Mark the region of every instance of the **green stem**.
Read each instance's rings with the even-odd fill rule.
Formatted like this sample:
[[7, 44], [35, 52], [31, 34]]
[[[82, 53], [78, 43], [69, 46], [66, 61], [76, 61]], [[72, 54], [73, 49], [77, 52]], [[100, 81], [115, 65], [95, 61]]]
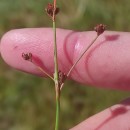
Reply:
[[56, 90], [56, 119], [55, 126], [55, 130], [59, 130], [59, 126], [60, 114], [60, 89], [57, 85]]
[[97, 35], [96, 37], [90, 44], [84, 51], [73, 65], [67, 74], [67, 78], [68, 77], [74, 68], [83, 56], [87, 51], [93, 44], [97, 39], [99, 36]]
[[53, 26], [54, 36], [54, 80], [55, 84], [56, 98], [56, 119], [55, 126], [55, 130], [59, 130], [59, 122], [60, 108], [60, 88], [59, 83], [58, 68], [58, 62], [57, 53], [57, 49], [56, 34], [56, 23], [54, 18], [53, 22]]
[[60, 109], [60, 92], [59, 79], [58, 68], [58, 64], [57, 49], [56, 34], [56, 25], [55, 16], [56, 4], [56, 0], [54, 0], [54, 4], [53, 2], [54, 6], [53, 17], [52, 19], [53, 21], [53, 26], [54, 40], [54, 78], [55, 84], [56, 98], [56, 119], [55, 126], [55, 130], [59, 130], [59, 123]]

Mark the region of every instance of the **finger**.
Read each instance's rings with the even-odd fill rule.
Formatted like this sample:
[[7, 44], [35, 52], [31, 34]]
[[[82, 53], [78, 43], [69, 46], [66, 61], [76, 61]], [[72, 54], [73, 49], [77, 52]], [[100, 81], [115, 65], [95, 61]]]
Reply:
[[130, 128], [130, 98], [126, 100], [119, 104], [113, 106], [93, 116], [84, 121], [75, 127], [69, 130], [129, 130]]
[[[91, 48], [83, 57], [72, 72], [70, 77], [75, 80], [81, 83], [88, 84], [105, 87], [129, 90], [130, 88], [130, 72], [129, 74], [130, 68], [130, 33], [115, 32], [105, 31], [98, 39]], [[38, 29], [20, 29], [11, 31], [5, 34], [2, 38], [0, 48], [1, 54], [3, 58], [8, 64], [17, 69], [27, 72], [39, 75], [43, 74], [33, 65], [33, 64], [27, 61], [23, 60], [22, 53], [27, 53], [31, 52], [37, 63], [40, 66], [46, 71], [52, 75], [54, 71], [53, 52], [53, 33], [52, 29], [46, 28]], [[96, 37], [96, 32], [76, 32], [68, 30], [57, 29], [57, 39], [58, 57], [59, 69], [64, 72], [67, 73], [73, 64], [78, 58], [84, 50], [85, 47], [89, 45], [92, 40]]]

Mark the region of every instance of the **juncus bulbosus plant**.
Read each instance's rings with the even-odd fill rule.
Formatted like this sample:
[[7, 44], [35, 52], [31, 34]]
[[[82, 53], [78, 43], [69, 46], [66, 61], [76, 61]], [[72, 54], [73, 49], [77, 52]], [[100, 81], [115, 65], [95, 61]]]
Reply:
[[56, 117], [55, 126], [55, 130], [60, 130], [60, 124], [59, 126], [60, 116], [60, 97], [62, 89], [64, 86], [65, 80], [69, 77], [71, 73], [74, 69], [75, 67], [84, 55], [91, 47], [95, 42], [100, 35], [105, 31], [106, 26], [102, 24], [97, 25], [94, 29], [97, 34], [95, 38], [93, 39], [92, 39], [91, 43], [84, 48], [83, 52], [79, 55], [78, 59], [73, 64], [69, 70], [68, 73], [65, 73], [60, 70], [59, 71], [58, 62], [58, 58], [57, 45], [57, 41], [56, 37], [57, 33], [56, 28], [56, 16], [60, 11], [61, 10], [57, 7], [56, 0], [54, 0], [53, 3], [48, 3], [47, 7], [45, 9], [46, 12], [53, 24], [53, 30], [54, 40], [53, 39], [54, 47], [54, 72], [53, 76], [49, 74], [40, 66], [35, 62], [35, 55], [33, 53], [29, 52], [23, 52], [21, 55], [23, 59], [24, 60], [25, 60], [32, 63], [33, 65], [43, 73], [45, 74], [54, 81], [56, 97]]

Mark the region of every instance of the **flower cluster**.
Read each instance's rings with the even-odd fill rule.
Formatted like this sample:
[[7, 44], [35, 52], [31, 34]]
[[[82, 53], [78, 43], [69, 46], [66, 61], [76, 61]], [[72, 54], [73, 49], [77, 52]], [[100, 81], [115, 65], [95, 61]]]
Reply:
[[48, 16], [50, 16], [53, 20], [54, 15], [57, 15], [59, 12], [59, 8], [58, 7], [54, 8], [54, 5], [50, 3], [48, 3], [47, 7], [45, 9], [46, 13], [47, 11]]
[[98, 24], [94, 29], [96, 31], [98, 36], [103, 33], [106, 29], [106, 25], [102, 24]]

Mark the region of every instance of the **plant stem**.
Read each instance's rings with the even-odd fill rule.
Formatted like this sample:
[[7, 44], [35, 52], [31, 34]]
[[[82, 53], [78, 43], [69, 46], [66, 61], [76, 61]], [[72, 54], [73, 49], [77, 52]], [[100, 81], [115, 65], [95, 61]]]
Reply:
[[59, 80], [58, 73], [58, 64], [57, 55], [57, 51], [56, 36], [56, 25], [55, 21], [53, 21], [53, 25], [54, 37], [54, 66], [55, 64], [54, 75], [55, 86], [56, 96], [56, 119], [55, 126], [55, 130], [59, 130], [59, 117], [60, 113], [59, 115], [60, 111], [60, 87], [58, 81]]
[[[56, 27], [55, 14], [53, 14], [53, 26], [54, 40], [54, 77], [55, 85], [56, 99], [56, 115], [55, 126], [55, 130], [59, 130], [59, 122], [60, 108], [60, 87], [58, 81], [59, 81], [58, 70], [58, 62], [57, 53], [57, 49], [56, 34]], [[54, 1], [54, 11], [56, 7], [56, 1]]]
[[95, 38], [90, 44], [84, 51], [73, 65], [67, 74], [67, 78], [68, 77], [74, 68], [83, 56], [87, 51], [93, 44], [97, 39], [99, 36], [98, 34]]
[[58, 61], [57, 52], [57, 48], [56, 33], [56, 23], [55, 16], [56, 4], [56, 0], [54, 0], [53, 5], [54, 5], [53, 18], [52, 17], [53, 22], [53, 26], [54, 40], [54, 79], [55, 85], [56, 99], [56, 117], [55, 126], [55, 130], [59, 130], [59, 124], [60, 110], [60, 88], [59, 81], [58, 66]]
[[54, 78], [41, 67], [39, 66], [35, 63], [31, 61], [32, 64], [36, 66], [35, 67], [39, 70], [44, 74], [54, 81]]
[[59, 130], [59, 126], [60, 114], [60, 87], [56, 85], [58, 85], [59, 84], [55, 84], [56, 94], [56, 117], [55, 126], [55, 130]]
[[50, 75], [39, 66], [37, 66], [38, 69], [45, 74], [51, 79], [54, 81], [53, 77]]
[[57, 53], [57, 49], [56, 36], [56, 23], [57, 22], [53, 21], [53, 25], [54, 39], [54, 68], [55, 66], [54, 71], [54, 78], [55, 82], [58, 82], [58, 64]]
[[55, 130], [59, 130], [59, 117], [60, 113], [59, 115], [60, 111], [60, 87], [58, 82], [59, 78], [58, 73], [58, 65], [57, 54], [57, 50], [56, 35], [56, 25], [55, 21], [53, 21], [53, 25], [54, 37], [54, 68], [55, 66], [54, 71], [54, 78], [55, 84], [56, 98], [56, 119], [55, 126]]

